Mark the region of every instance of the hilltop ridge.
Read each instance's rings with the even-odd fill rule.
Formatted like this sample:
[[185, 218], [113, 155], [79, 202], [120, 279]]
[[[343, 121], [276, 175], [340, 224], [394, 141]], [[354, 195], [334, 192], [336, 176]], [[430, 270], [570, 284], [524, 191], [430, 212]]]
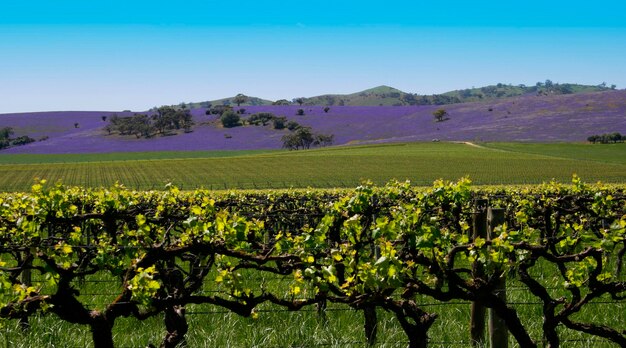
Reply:
[[[470, 102], [491, 101], [527, 95], [547, 96], [585, 93], [607, 91], [616, 89], [615, 85], [607, 86], [606, 82], [598, 85], [589, 85], [569, 83], [554, 83], [549, 80], [530, 86], [520, 84], [516, 85], [499, 83], [494, 85], [461, 89], [433, 95], [422, 95], [403, 91], [394, 87], [383, 85], [348, 94], [324, 94], [316, 96], [287, 99], [282, 99], [278, 101], [273, 101], [252, 96], [247, 96], [244, 102], [240, 103], [241, 106], [272, 105], [271, 104], [317, 106], [397, 106], [420, 105], [446, 105]], [[237, 104], [234, 97], [199, 102], [187, 103], [186, 106], [190, 108], [198, 108], [219, 105], [233, 105]]]

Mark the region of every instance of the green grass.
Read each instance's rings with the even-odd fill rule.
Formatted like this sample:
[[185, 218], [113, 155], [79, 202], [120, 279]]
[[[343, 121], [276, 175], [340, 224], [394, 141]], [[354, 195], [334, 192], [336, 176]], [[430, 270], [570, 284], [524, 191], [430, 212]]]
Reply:
[[216, 158], [255, 155], [280, 152], [280, 150], [248, 150], [232, 151], [223, 150], [219, 151], [175, 151], [153, 152], [102, 153], [94, 154], [8, 154], [0, 155], [0, 164], [33, 164], [56, 163], [104, 162], [119, 161], [151, 160], [168, 159]]
[[486, 143], [481, 145], [489, 148], [521, 153], [527, 153], [578, 160], [589, 161], [594, 161], [610, 163], [622, 164], [626, 165], [626, 144], [622, 143], [614, 144], [598, 144], [576, 143], [558, 143], [552, 144], [530, 143]]
[[[245, 318], [229, 312], [223, 308], [209, 305], [187, 305], [189, 331], [186, 337], [190, 347], [366, 347], [363, 328], [363, 312], [349, 309], [346, 305], [329, 304], [326, 322], [319, 317], [314, 307], [307, 307], [295, 313], [267, 303], [258, 307], [259, 319]], [[5, 326], [0, 326], [0, 347], [93, 347], [89, 327], [66, 323], [53, 315], [42, 315], [30, 319], [31, 329], [23, 332], [16, 320], [2, 322]], [[425, 311], [439, 315], [429, 332], [432, 347], [469, 346], [469, 328], [470, 304], [464, 301], [440, 302], [426, 296], [415, 299]], [[146, 347], [150, 343], [158, 345], [165, 332], [162, 315], [143, 321], [119, 317], [114, 326], [114, 340], [117, 347]], [[508, 279], [507, 300], [516, 309], [524, 325], [534, 340], [541, 341], [542, 329], [542, 319], [541, 306], [533, 295], [515, 279]], [[604, 296], [587, 305], [573, 319], [585, 322], [603, 323], [618, 328], [626, 321], [626, 303]], [[377, 313], [378, 319], [378, 347], [406, 347], [408, 341], [397, 320], [392, 314], [379, 309]], [[90, 308], [100, 309], [115, 298], [115, 288], [120, 284], [111, 278], [111, 282], [88, 282], [76, 285], [81, 291], [81, 301], [89, 304]], [[601, 339], [562, 328], [560, 335], [564, 347], [614, 347], [615, 345]], [[562, 281], [555, 268], [540, 266], [533, 270], [534, 277], [551, 291], [553, 297], [559, 297], [566, 294], [556, 282]], [[267, 279], [263, 282], [266, 287], [277, 286], [280, 280]], [[215, 290], [214, 283], [208, 279], [205, 284], [207, 290]], [[513, 337], [509, 336], [509, 347], [518, 347]], [[87, 279], [105, 280], [97, 274]], [[259, 280], [247, 279], [251, 284]]]
[[[626, 144], [618, 144], [614, 146], [571, 144], [486, 144], [484, 148], [452, 143], [408, 143], [328, 148], [304, 151], [182, 152], [60, 156], [44, 157], [33, 157], [30, 164], [0, 164], [0, 191], [28, 191], [35, 178], [45, 178], [53, 182], [60, 181], [66, 184], [92, 187], [109, 186], [118, 182], [135, 189], [158, 189], [170, 182], [184, 189], [204, 187], [210, 189], [247, 189], [319, 187], [352, 187], [367, 179], [380, 185], [392, 179], [410, 180], [416, 185], [430, 185], [436, 179], [456, 180], [468, 175], [475, 184], [484, 185], [513, 184], [537, 184], [555, 179], [562, 182], [569, 182], [574, 172], [588, 182], [601, 181], [611, 183], [626, 183]], [[54, 163], [64, 158], [67, 163]]]

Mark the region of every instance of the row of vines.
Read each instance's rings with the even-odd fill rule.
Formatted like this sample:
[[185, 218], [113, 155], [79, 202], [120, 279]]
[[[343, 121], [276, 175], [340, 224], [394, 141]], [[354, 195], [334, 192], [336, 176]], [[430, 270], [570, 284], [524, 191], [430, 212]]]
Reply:
[[[383, 309], [394, 314], [411, 347], [427, 347], [429, 329], [439, 315], [421, 308], [419, 298], [438, 302], [471, 301], [492, 310], [502, 321], [520, 347], [559, 346], [562, 327], [626, 346], [625, 322], [618, 325], [584, 319], [589, 304], [598, 299], [622, 301], [626, 293], [622, 262], [626, 249], [626, 197], [621, 186], [585, 185], [576, 176], [570, 186], [553, 183], [526, 189], [472, 189], [466, 178], [454, 183], [438, 181], [429, 189], [412, 188], [408, 183], [391, 183], [382, 188], [366, 184], [350, 191], [219, 193], [201, 190], [185, 193], [170, 185], [163, 191], [136, 192], [117, 185], [108, 189], [88, 189], [47, 184], [44, 180], [34, 185], [30, 193], [0, 194], [0, 319], [21, 321], [27, 328], [29, 316], [54, 315], [66, 322], [90, 327], [95, 347], [114, 347], [112, 331], [117, 318], [130, 317], [141, 320], [162, 315], [166, 329], [160, 347], [174, 347], [184, 342], [189, 326], [184, 309], [191, 304], [218, 306], [243, 316], [260, 316], [256, 308], [265, 302], [294, 311], [313, 305], [323, 310], [327, 303], [341, 303], [357, 310]], [[505, 277], [521, 283], [541, 304], [542, 337], [532, 337], [516, 310], [496, 291]], [[83, 284], [90, 279], [109, 279], [117, 284], [111, 289], [116, 292], [105, 305], [94, 305], [80, 297]], [[475, 201], [486, 199], [504, 215], [487, 236], [476, 236], [476, 215], [481, 213]], [[552, 267], [560, 285], [555, 289], [533, 271], [538, 265]]]

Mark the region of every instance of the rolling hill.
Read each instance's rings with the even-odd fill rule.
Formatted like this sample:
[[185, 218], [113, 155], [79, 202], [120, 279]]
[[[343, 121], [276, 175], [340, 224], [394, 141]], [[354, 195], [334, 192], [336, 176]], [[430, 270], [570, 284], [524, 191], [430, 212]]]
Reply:
[[457, 90], [444, 93], [441, 95], [456, 99], [461, 102], [488, 101], [525, 95], [559, 95], [598, 92], [615, 89], [615, 85], [607, 87], [605, 83], [596, 86], [590, 85], [586, 85], [566, 83], [562, 84], [552, 82], [548, 80], [545, 82], [540, 82], [533, 86], [519, 85], [512, 85], [500, 84], [476, 88]]
[[[327, 113], [322, 106], [276, 105], [261, 105], [247, 106], [243, 119], [256, 112], [269, 112], [311, 128], [316, 132], [334, 135], [334, 145], [416, 141], [465, 141], [584, 142], [589, 135], [617, 132], [626, 133], [626, 90], [560, 95], [542, 95], [530, 94], [485, 102], [460, 103], [445, 106], [449, 120], [435, 123], [433, 112], [443, 106], [429, 105], [399, 106], [331, 106]], [[25, 145], [3, 149], [0, 153], [92, 153], [160, 151], [272, 149], [282, 148], [281, 138], [290, 131], [273, 129], [271, 123], [265, 126], [248, 125], [234, 128], [223, 128], [216, 115], [206, 115], [204, 107], [191, 110], [196, 125], [192, 132], [169, 136], [157, 136], [147, 139], [106, 133], [104, 116], [111, 116], [114, 112], [57, 112], [8, 114], [0, 115], [0, 128], [12, 127], [16, 136], [27, 135], [35, 139], [45, 139]], [[303, 109], [304, 115], [297, 115], [297, 109]], [[396, 93], [386, 88], [384, 92]]]
[[397, 106], [407, 104], [402, 101], [404, 96], [409, 95], [409, 93], [404, 92], [395, 88], [383, 85], [358, 92], [350, 94], [329, 94], [307, 98], [303, 98], [303, 105], [312, 106], [370, 106]]
[[[318, 96], [294, 98], [290, 101], [285, 99], [281, 102], [299, 106], [299, 102], [306, 106], [398, 106], [421, 105], [445, 105], [469, 102], [490, 101], [526, 95], [541, 95], [545, 96], [596, 92], [607, 91], [615, 89], [614, 85], [609, 87], [604, 83], [597, 86], [566, 83], [555, 83], [548, 80], [544, 82], [539, 82], [534, 86], [499, 84], [475, 88], [471, 88], [451, 91], [440, 94], [426, 95], [420, 95], [403, 91], [392, 87], [383, 85], [358, 92], [349, 94], [326, 94]], [[189, 108], [205, 108], [211, 105], [235, 105], [234, 97], [186, 104]], [[240, 106], [271, 105], [276, 102], [255, 97], [248, 97]]]
[[[222, 105], [236, 105], [236, 102], [234, 100], [235, 97], [231, 97], [229, 98], [225, 98], [208, 101], [200, 102], [187, 103], [185, 106], [192, 109], [197, 108], [208, 108], [209, 106]], [[247, 97], [245, 102], [241, 103], [241, 106], [266, 105], [272, 105], [273, 101], [268, 100], [256, 97]]]

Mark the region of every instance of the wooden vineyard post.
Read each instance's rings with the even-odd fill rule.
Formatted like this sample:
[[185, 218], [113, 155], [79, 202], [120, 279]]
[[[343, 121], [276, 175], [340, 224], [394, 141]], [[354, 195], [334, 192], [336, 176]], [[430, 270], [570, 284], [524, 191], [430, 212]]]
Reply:
[[[502, 347], [504, 348], [508, 347], [508, 331], [505, 323], [503, 319], [497, 316], [493, 309], [489, 309], [489, 318], [488, 322], [490, 347]], [[488, 238], [491, 239], [494, 234], [494, 229], [504, 223], [505, 221], [504, 209], [499, 209], [490, 207], [488, 211], [488, 215], [489, 233]], [[506, 303], [506, 279], [504, 273], [500, 278], [500, 279], [495, 289], [495, 295]]]
[[[367, 340], [369, 346], [373, 346], [376, 341], [378, 325], [377, 324], [377, 319], [376, 306], [372, 305], [366, 305], [363, 310], [364, 314], [364, 328]], [[372, 242], [371, 250], [376, 260], [380, 257], [380, 248]], [[377, 201], [376, 197], [373, 197], [372, 202], [372, 206], [376, 206], [378, 202]], [[376, 214], [372, 214], [371, 221], [376, 221]]]
[[[484, 346], [485, 342], [485, 321], [486, 311], [485, 307], [478, 303], [472, 302], [471, 306], [470, 321], [470, 338], [472, 347]], [[473, 240], [479, 237], [485, 239], [487, 238], [487, 213], [488, 199], [477, 199], [474, 201], [473, 226], [472, 240]], [[475, 262], [472, 268], [474, 278], [479, 278], [483, 276], [484, 272], [483, 267]]]
[[[32, 285], [32, 274], [31, 270], [32, 264], [32, 256], [29, 251], [22, 253], [22, 264], [21, 277], [21, 281], [24, 286], [29, 287]], [[27, 315], [19, 319], [20, 326], [24, 331], [30, 328], [29, 320]]]

